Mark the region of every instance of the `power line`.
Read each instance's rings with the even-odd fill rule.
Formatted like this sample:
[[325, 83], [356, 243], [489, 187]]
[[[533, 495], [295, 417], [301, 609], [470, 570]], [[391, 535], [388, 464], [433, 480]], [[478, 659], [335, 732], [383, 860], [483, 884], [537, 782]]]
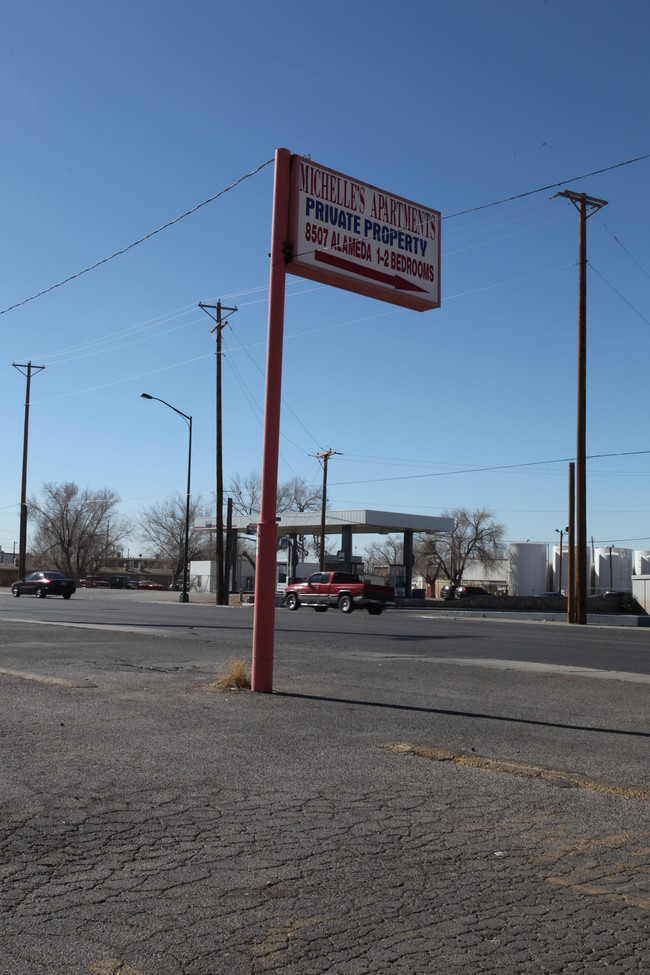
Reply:
[[[65, 356], [76, 358], [93, 355], [92, 351], [88, 352], [84, 351], [118, 340], [168, 324], [175, 319], [187, 317], [188, 313], [195, 313], [197, 303], [193, 303], [139, 323], [133, 324], [117, 330], [113, 329], [110, 333], [94, 339], [87, 339], [74, 345], [37, 356], [44, 360], [60, 359], [57, 365], [72, 360], [59, 358]], [[125, 345], [119, 345], [109, 351], [120, 350]], [[201, 319], [197, 317], [187, 324], [193, 324]], [[180, 329], [185, 326], [175, 326]], [[152, 337], [157, 338], [159, 333]]]
[[[0, 315], [8, 313], [90, 272], [120, 256], [191, 215], [258, 173], [275, 160], [269, 159], [250, 172], [242, 176], [216, 194], [164, 224], [160, 227], [112, 254], [53, 285], [1, 310]], [[649, 153], [581, 175], [574, 177], [485, 204], [442, 216], [441, 220], [447, 220], [518, 200], [574, 182], [630, 165], [650, 158]]]
[[[241, 376], [236, 367], [232, 356], [227, 360], [233, 373], [255, 413], [259, 423], [263, 426], [263, 408], [260, 406]], [[307, 428], [300, 417], [283, 397], [282, 404], [293, 416], [307, 434], [317, 446], [321, 446], [318, 441]], [[242, 344], [229, 351], [243, 351], [253, 366], [264, 379], [264, 372], [251, 355], [247, 346]], [[290, 438], [285, 434], [281, 432], [281, 437], [301, 452], [308, 455], [308, 451]], [[286, 459], [282, 458], [289, 468], [296, 473]], [[235, 330], [231, 325], [231, 331], [235, 334]]]
[[530, 201], [522, 205], [516, 213], [511, 216], [496, 214], [486, 215], [467, 223], [451, 227], [445, 232], [443, 244], [449, 245], [450, 241], [456, 241], [463, 237], [480, 233], [492, 232], [501, 227], [507, 227], [525, 220], [535, 219], [548, 213], [550, 209], [548, 199], [540, 206], [538, 201]]
[[191, 215], [197, 212], [201, 208], [214, 201], [256, 174], [275, 160], [269, 159], [254, 170], [242, 176], [216, 194], [142, 237], [107, 257], [93, 264], [57, 283], [35, 294], [0, 311], [0, 315], [5, 314], [58, 288], [107, 263], [120, 256]]
[[[86, 340], [74, 346], [48, 353], [35, 355], [31, 357], [51, 361], [59, 357], [58, 365], [80, 358], [85, 358], [105, 352], [115, 352], [135, 343], [131, 342], [123, 342], [108, 349], [100, 349], [99, 352], [82, 350], [92, 349], [138, 333], [147, 332], [169, 324], [175, 319], [184, 318], [196, 310], [196, 301], [192, 303], [138, 323], [128, 326], [96, 339]], [[183, 323], [135, 340], [135, 342], [158, 340], [160, 336], [189, 327], [202, 320], [197, 316]], [[268, 292], [268, 285], [252, 288], [225, 296], [229, 299], [262, 291]], [[320, 290], [320, 288], [312, 288], [288, 294], [288, 298], [311, 291]], [[266, 298], [256, 302], [245, 302], [243, 306], [263, 302]], [[68, 359], [61, 359], [66, 354]], [[72, 355], [79, 351], [80, 355]]]
[[650, 320], [634, 307], [628, 299], [613, 285], [607, 280], [601, 272], [596, 269], [592, 262], [588, 261], [589, 268], [606, 284], [610, 287], [613, 292], [633, 311], [638, 315], [645, 324], [650, 325]]
[[[545, 465], [571, 462], [575, 459], [571, 457], [564, 457], [555, 459], [481, 467], [466, 468], [448, 471], [442, 471], [408, 475], [397, 475], [386, 477], [337, 482], [333, 482], [332, 486], [344, 486], [360, 484], [421, 479], [456, 475], [503, 471], [528, 468]], [[650, 455], [650, 450], [640, 450], [638, 451], [624, 451], [587, 455], [587, 460], [629, 456]]]
[[619, 543], [624, 542], [633, 542], [646, 541], [650, 540], [650, 536], [641, 536], [643, 537], [629, 538], [622, 538], [611, 539], [594, 540], [595, 545], [600, 545], [605, 544], [608, 542], [615, 542]]
[[455, 250], [448, 251], [444, 250], [444, 255], [445, 259], [459, 254], [463, 254], [470, 250], [472, 250], [505, 240], [510, 239], [511, 237], [534, 231], [566, 219], [563, 215], [546, 220], [542, 223], [537, 223], [536, 225], [525, 227], [484, 240], [479, 240], [475, 243], [468, 244]]
[[646, 277], [650, 278], [650, 274], [622, 243], [613, 231], [605, 223], [598, 214], [598, 220], [607, 232], [612, 236], [615, 241], [633, 262], [642, 272]]
[[[650, 159], [650, 153], [578, 176], [517, 194], [492, 202], [450, 214], [441, 215], [440, 222], [461, 216], [474, 213], [531, 196], [543, 192], [565, 186], [570, 183], [614, 170], [643, 160]], [[302, 251], [294, 256], [303, 256], [314, 252], [313, 250]]]
[[472, 213], [500, 205], [563, 186], [567, 185], [576, 181], [589, 178], [598, 175], [642, 161], [650, 159], [650, 153], [649, 153], [625, 161], [578, 176], [504, 198], [493, 202], [450, 214], [445, 215], [440, 219], [445, 220]]
[[[61, 359], [53, 365], [63, 365], [68, 362], [103, 354], [113, 353], [140, 343], [187, 328], [201, 320], [196, 318], [160, 331], [106, 348], [89, 351], [82, 351], [98, 345], [107, 344], [115, 338], [149, 330], [168, 324], [171, 319], [187, 313], [179, 308], [178, 313], [172, 312], [140, 324], [128, 327], [112, 335], [82, 343], [75, 347], [39, 356], [46, 360], [67, 354], [69, 358]], [[396, 316], [401, 309], [391, 308], [381, 312], [304, 330], [287, 335], [285, 339], [290, 340], [361, 324], [382, 318]], [[576, 265], [572, 263], [546, 269], [449, 296], [444, 300], [449, 301], [563, 270]], [[153, 375], [151, 371], [124, 379], [65, 393], [48, 399], [66, 398]], [[266, 339], [246, 345], [242, 343], [228, 350], [232, 352], [243, 351], [263, 377], [264, 372], [247, 351], [251, 348], [265, 346]], [[198, 356], [193, 358], [174, 362], [153, 372], [164, 371], [200, 360], [208, 356]], [[322, 446], [291, 408], [284, 398], [282, 403], [294, 416], [317, 446]], [[71, 355], [78, 350], [80, 355]]]
[[[196, 324], [202, 320], [197, 317], [183, 323], [174, 325], [164, 329], [159, 327], [170, 323], [161, 321], [156, 325], [145, 326], [140, 331], [158, 328], [155, 334], [142, 335], [132, 338], [128, 341], [124, 341], [117, 345], [109, 345], [117, 336], [108, 336], [80, 346], [80, 352], [75, 355], [69, 354], [67, 358], [63, 358], [51, 364], [58, 366], [82, 359], [91, 358], [97, 356], [111, 354], [132, 346], [159, 339], [163, 336], [172, 334]], [[56, 356], [66, 353], [54, 353], [50, 356], [41, 356], [41, 358], [52, 359]], [[108, 347], [90, 349], [92, 345], [99, 346], [103, 345]], [[88, 351], [81, 351], [84, 347]], [[137, 334], [133, 330], [131, 334]]]
[[101, 390], [128, 383], [162, 373], [171, 369], [192, 364], [212, 357], [212, 353], [208, 353], [190, 358], [183, 361], [177, 362], [141, 373], [123, 378], [99, 384], [74, 391], [70, 391], [54, 396], [48, 397], [35, 401], [34, 405], [41, 405], [41, 404]]

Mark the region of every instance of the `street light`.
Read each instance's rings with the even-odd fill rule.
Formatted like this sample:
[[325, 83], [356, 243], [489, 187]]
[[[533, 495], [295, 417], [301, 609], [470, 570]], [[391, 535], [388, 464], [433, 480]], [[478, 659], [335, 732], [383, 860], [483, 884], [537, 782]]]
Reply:
[[184, 603], [189, 602], [188, 585], [188, 559], [189, 537], [190, 501], [191, 460], [192, 446], [192, 417], [187, 415], [167, 402], [159, 398], [143, 392], [140, 397], [150, 400], [154, 400], [160, 402], [188, 421], [189, 431], [188, 466], [187, 481], [187, 494], [186, 507], [185, 530], [184, 558], [183, 569], [183, 590], [179, 601]]
[[561, 595], [562, 575], [562, 553], [563, 535], [569, 532], [569, 528], [568, 526], [563, 529], [555, 529], [555, 533], [559, 533], [560, 537], [559, 550], [560, 548], [559, 559], [559, 565], [558, 588], [558, 595]]

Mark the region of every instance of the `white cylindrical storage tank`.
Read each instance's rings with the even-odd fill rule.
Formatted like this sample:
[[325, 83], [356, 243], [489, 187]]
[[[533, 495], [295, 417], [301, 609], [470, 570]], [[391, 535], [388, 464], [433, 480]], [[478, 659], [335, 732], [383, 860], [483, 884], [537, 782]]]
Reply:
[[609, 589], [616, 589], [626, 591], [631, 591], [632, 585], [632, 550], [623, 548], [595, 548], [595, 583], [597, 592], [601, 594]]
[[635, 553], [635, 575], [650, 575], [650, 550], [637, 550]]
[[514, 595], [533, 595], [546, 591], [547, 547], [545, 543], [527, 542], [509, 544], [508, 581], [508, 593]]
[[566, 594], [568, 589], [569, 569], [569, 550], [563, 546], [562, 553], [560, 556], [560, 549], [557, 545], [553, 547], [553, 563], [552, 561], [554, 591], [560, 591]]
[[[554, 591], [558, 591], [560, 581], [561, 583], [561, 590], [564, 595], [568, 595], [569, 583], [569, 548], [563, 545], [561, 569], [561, 580], [560, 577], [560, 565], [559, 546], [554, 546], [552, 563]], [[588, 546], [585, 555], [585, 563], [587, 570], [587, 575], [590, 579], [591, 555], [591, 550]], [[574, 572], [577, 572], [577, 551], [575, 552]]]

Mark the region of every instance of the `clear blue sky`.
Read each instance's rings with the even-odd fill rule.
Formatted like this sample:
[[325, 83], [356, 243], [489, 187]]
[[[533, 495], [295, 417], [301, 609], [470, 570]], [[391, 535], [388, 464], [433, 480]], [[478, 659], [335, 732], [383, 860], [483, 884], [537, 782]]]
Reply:
[[[135, 2], [23, 2], [4, 11], [0, 65], [3, 153], [0, 309], [7, 308], [110, 256], [257, 169], [281, 147], [442, 212], [442, 308], [422, 314], [287, 277], [280, 481], [297, 474], [320, 484], [319, 450], [338, 450], [329, 465], [329, 502], [334, 509], [365, 507], [435, 515], [456, 507], [488, 507], [506, 527], [506, 539], [554, 542], [567, 521], [567, 467], [575, 453], [578, 295], [578, 218], [575, 208], [552, 189], [460, 216], [456, 213], [585, 175], [566, 187], [609, 201], [588, 223], [588, 451], [588, 467], [588, 534], [600, 543], [650, 549], [650, 452], [646, 400], [650, 337], [650, 159], [586, 176], [650, 152], [648, 47], [650, 7], [645, 0], [549, 0], [545, 2], [454, 0], [305, 3]], [[146, 390], [194, 417], [193, 494], [209, 497], [215, 487], [215, 361], [211, 322], [197, 307], [198, 301], [239, 306], [224, 337], [224, 477], [260, 470], [273, 168], [270, 164], [218, 199], [112, 261], [0, 316], [4, 352], [0, 545], [9, 552], [18, 539], [25, 381], [12, 362], [47, 366], [32, 380], [28, 491], [37, 494], [44, 481], [116, 490], [128, 515], [185, 489], [188, 432], [180, 417], [139, 397]]]

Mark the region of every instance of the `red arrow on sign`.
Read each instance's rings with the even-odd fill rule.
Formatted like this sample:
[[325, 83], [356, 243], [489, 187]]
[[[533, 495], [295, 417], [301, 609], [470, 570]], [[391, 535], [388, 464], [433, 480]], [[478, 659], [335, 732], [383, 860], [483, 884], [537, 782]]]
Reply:
[[316, 250], [314, 254], [315, 260], [341, 270], [364, 276], [385, 285], [404, 291], [414, 291], [426, 293], [425, 289], [398, 275], [386, 273], [374, 268], [359, 264], [341, 257], [328, 251], [322, 251]]

